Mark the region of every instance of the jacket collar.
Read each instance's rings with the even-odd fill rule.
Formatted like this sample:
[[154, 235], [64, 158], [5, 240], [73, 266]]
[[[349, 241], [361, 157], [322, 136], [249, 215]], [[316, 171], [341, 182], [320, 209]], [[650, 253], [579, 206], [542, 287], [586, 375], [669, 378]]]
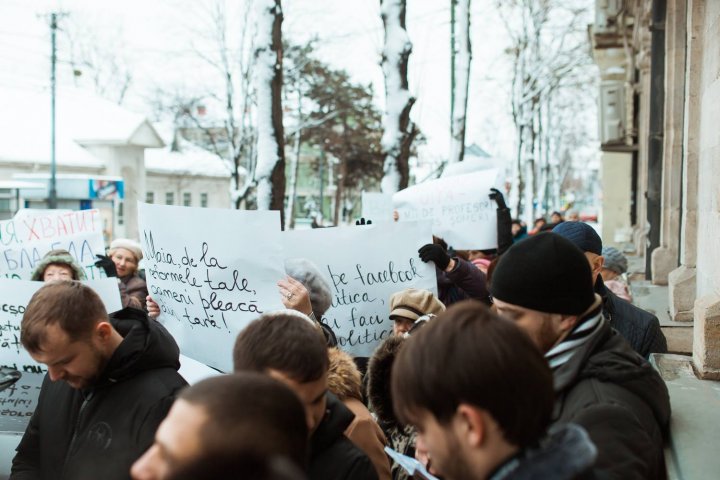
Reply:
[[344, 435], [344, 432], [354, 419], [355, 416], [333, 393], [329, 392], [326, 395], [327, 402], [325, 415], [310, 439], [310, 459], [326, 450], [340, 438]]

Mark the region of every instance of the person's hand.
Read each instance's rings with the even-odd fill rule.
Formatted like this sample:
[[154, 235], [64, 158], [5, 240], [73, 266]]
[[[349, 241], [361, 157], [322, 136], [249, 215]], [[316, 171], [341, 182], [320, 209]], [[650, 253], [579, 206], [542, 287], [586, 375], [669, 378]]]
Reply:
[[355, 225], [357, 226], [366, 225], [370, 225], [372, 224], [372, 220], [370, 219], [361, 218], [358, 220], [356, 220]]
[[500, 209], [506, 209], [507, 207], [503, 194], [497, 189], [495, 188], [491, 188], [490, 191], [489, 198], [497, 203], [497, 208]]
[[98, 259], [95, 263], [96, 268], [103, 269], [107, 277], [117, 277], [118, 275], [116, 267], [114, 262], [109, 256], [103, 255], [95, 255]]
[[430, 243], [423, 246], [418, 251], [420, 259], [424, 262], [432, 261], [441, 270], [446, 270], [452, 259], [444, 249], [439, 245]]
[[289, 276], [277, 282], [283, 305], [288, 309], [292, 309], [309, 316], [312, 312], [312, 307], [309, 293], [305, 286], [300, 282]]
[[146, 307], [148, 312], [148, 316], [153, 319], [157, 319], [161, 312], [159, 305], [154, 301], [149, 294], [146, 298]]
[[400, 213], [396, 210], [393, 210], [393, 220], [396, 222], [398, 222], [400, 217], [399, 214]]

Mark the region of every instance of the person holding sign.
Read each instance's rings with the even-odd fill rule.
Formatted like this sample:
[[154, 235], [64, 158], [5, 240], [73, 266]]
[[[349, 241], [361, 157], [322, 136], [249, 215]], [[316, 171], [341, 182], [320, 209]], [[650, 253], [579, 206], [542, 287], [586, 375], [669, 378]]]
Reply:
[[85, 273], [68, 251], [60, 249], [56, 249], [48, 252], [36, 266], [31, 278], [32, 281], [72, 280], [85, 280]]
[[144, 279], [138, 275], [138, 266], [143, 257], [142, 249], [139, 243], [130, 239], [117, 239], [112, 242], [108, 251], [108, 256], [98, 255], [97, 267], [103, 269], [108, 277], [117, 277], [121, 296], [122, 306], [145, 310], [148, 293], [147, 285]]
[[264, 373], [283, 382], [295, 392], [304, 404], [307, 424], [310, 432], [310, 453], [308, 475], [309, 480], [377, 480], [378, 476], [374, 466], [365, 453], [345, 436], [344, 432], [354, 419], [354, 414], [339, 401], [337, 397], [328, 391], [329, 356], [325, 339], [315, 324], [306, 316], [290, 310], [264, 314], [251, 323], [238, 335], [233, 351], [234, 372], [253, 371]]
[[62, 478], [127, 479], [130, 466], [152, 443], [155, 430], [166, 415], [177, 391], [187, 384], [179, 374], [179, 349], [171, 335], [158, 322], [151, 322], [144, 313], [134, 309], [123, 309], [109, 318], [102, 300], [91, 288], [78, 282], [56, 281], [45, 285], [34, 294], [27, 307], [21, 323], [20, 340], [33, 359], [47, 366], [48, 372], [43, 382], [37, 406], [13, 459], [11, 478], [15, 480], [30, 479], [55, 480], [62, 471]]
[[553, 374], [542, 354], [524, 332], [511, 321], [500, 318], [479, 302], [466, 301], [451, 307], [405, 341], [393, 365], [391, 391], [394, 410], [403, 423], [417, 427], [418, 443], [426, 447], [429, 472], [447, 480], [482, 479], [504, 480], [535, 479], [577, 480], [583, 478], [593, 478], [593, 467], [597, 451], [584, 430], [576, 425], [566, 425], [548, 433], [554, 406]]

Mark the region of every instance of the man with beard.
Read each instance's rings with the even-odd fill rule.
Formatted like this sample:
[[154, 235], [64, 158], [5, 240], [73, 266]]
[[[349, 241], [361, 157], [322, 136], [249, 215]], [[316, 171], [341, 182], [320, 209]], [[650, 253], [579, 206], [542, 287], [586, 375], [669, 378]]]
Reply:
[[133, 309], [122, 310], [109, 318], [101, 299], [92, 289], [77, 282], [51, 282], [36, 292], [28, 305], [21, 324], [21, 342], [34, 360], [47, 366], [48, 372], [43, 382], [37, 406], [13, 459], [11, 479], [127, 479], [130, 466], [152, 444], [155, 431], [169, 410], [176, 392], [186, 384], [177, 371], [179, 367], [179, 349], [173, 338], [159, 323], [150, 321], [143, 312]]

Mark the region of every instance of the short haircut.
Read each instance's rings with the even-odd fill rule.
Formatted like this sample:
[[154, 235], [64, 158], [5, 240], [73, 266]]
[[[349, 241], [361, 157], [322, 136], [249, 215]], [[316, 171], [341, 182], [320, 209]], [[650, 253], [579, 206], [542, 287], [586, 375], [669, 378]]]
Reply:
[[200, 432], [203, 455], [229, 455], [242, 452], [257, 455], [279, 455], [287, 457], [298, 465], [304, 468], [307, 450], [308, 432], [304, 407], [293, 391], [280, 382], [266, 375], [252, 372], [215, 376], [201, 381], [183, 390], [178, 398], [205, 409], [209, 419]]
[[394, 410], [402, 422], [413, 424], [420, 410], [426, 410], [443, 425], [450, 421], [461, 403], [469, 404], [487, 411], [499, 425], [507, 441], [522, 448], [535, 444], [544, 434], [550, 422], [554, 402], [553, 377], [545, 358], [524, 332], [512, 322], [498, 317], [478, 301], [466, 301], [455, 304], [406, 341], [394, 364], [391, 379], [391, 388]]
[[237, 337], [233, 351], [234, 370], [238, 372], [248, 370], [264, 373], [270, 369], [278, 371], [301, 384], [317, 380], [328, 372], [329, 364], [327, 345], [322, 332], [309, 322], [292, 313], [282, 311], [264, 314], [258, 319], [250, 323]]
[[273, 457], [257, 455], [245, 452], [233, 454], [218, 454], [204, 455], [170, 473], [167, 480], [206, 480], [229, 479], [275, 480], [302, 480], [306, 477], [302, 470], [286, 458], [274, 456]]
[[33, 295], [27, 307], [21, 322], [21, 342], [26, 349], [31, 352], [37, 352], [41, 350], [46, 334], [46, 327], [52, 324], [57, 324], [63, 331], [67, 333], [71, 341], [75, 341], [88, 338], [96, 325], [100, 322], [108, 319], [107, 312], [101, 299], [91, 288], [76, 281], [56, 281], [46, 284]]

